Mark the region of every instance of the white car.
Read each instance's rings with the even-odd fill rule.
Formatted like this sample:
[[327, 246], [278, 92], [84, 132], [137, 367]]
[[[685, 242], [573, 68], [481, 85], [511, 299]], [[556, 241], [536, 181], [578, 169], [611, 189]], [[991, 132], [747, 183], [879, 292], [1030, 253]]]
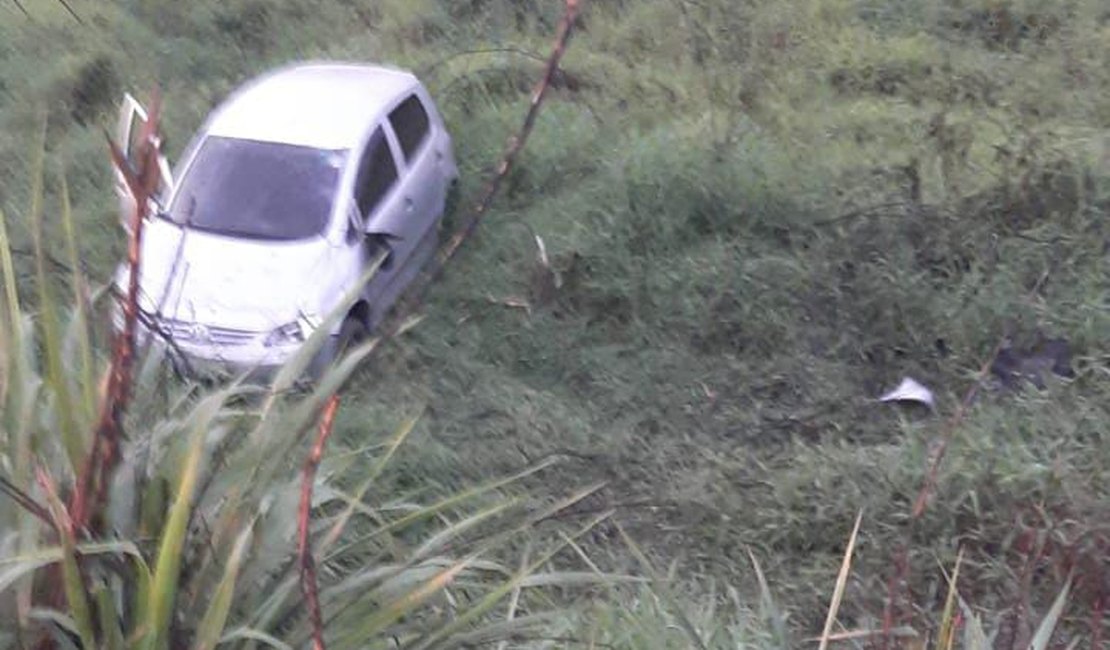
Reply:
[[[384, 67], [316, 62], [276, 70], [242, 86], [211, 114], [189, 145], [172, 177], [164, 164], [164, 186], [142, 236], [140, 290], [147, 335], [155, 329], [190, 361], [189, 367], [265, 374], [284, 364], [365, 275], [378, 256], [384, 257], [380, 270], [361, 290], [357, 302], [335, 326], [312, 368], [317, 373], [351, 340], [367, 335], [435, 253], [448, 193], [458, 174], [450, 137], [427, 91], [412, 74]], [[147, 113], [128, 96], [121, 115], [119, 142], [129, 145]], [[134, 202], [122, 184], [118, 187], [125, 206]], [[117, 274], [117, 286], [126, 286], [126, 266]]]

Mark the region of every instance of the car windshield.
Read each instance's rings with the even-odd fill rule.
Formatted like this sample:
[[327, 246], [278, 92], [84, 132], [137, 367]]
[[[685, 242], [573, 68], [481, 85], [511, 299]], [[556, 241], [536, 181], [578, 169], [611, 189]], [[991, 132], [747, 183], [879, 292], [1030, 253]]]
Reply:
[[181, 182], [167, 217], [179, 225], [224, 235], [257, 239], [284, 240], [304, 239], [321, 233], [327, 224], [341, 171], [346, 158], [346, 151], [317, 149], [304, 146], [212, 136], [205, 139]]

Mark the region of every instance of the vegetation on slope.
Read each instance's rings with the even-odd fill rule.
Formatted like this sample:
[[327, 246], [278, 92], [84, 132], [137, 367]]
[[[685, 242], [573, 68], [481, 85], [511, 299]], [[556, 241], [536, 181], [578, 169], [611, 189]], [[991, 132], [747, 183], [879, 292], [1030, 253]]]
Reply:
[[[455, 490], [554, 456], [563, 464], [527, 485], [534, 493], [559, 494], [599, 479], [607, 483], [587, 509], [617, 508], [617, 520], [660, 567], [675, 561], [692, 611], [714, 580], [721, 595], [734, 585], [741, 603], [761, 602], [749, 549], [763, 567], [776, 601], [794, 629], [816, 634], [855, 514], [865, 515], [841, 619], [850, 627], [877, 627], [903, 545], [909, 581], [896, 606], [898, 622], [924, 629], [936, 622], [948, 587], [943, 573], [964, 547], [961, 591], [1012, 644], [1033, 634], [1030, 607], [1043, 614], [1073, 568], [1079, 576], [1063, 618], [1091, 636], [1107, 593], [1107, 352], [1110, 329], [1108, 256], [1110, 16], [1096, 0], [1042, 4], [1010, 1], [789, 0], [782, 2], [599, 0], [590, 3], [550, 104], [504, 196], [475, 242], [431, 297], [424, 323], [360, 374], [335, 427], [339, 444], [364, 446], [368, 422], [389, 428], [426, 404], [428, 411], [398, 462], [394, 490]], [[84, 22], [78, 25], [55, 2], [24, 2], [32, 19], [0, 2], [0, 168], [5, 212], [19, 214], [30, 197], [27, 154], [43, 108], [49, 111], [49, 167], [71, 181], [82, 261], [93, 278], [106, 278], [121, 250], [99, 128], [109, 122], [119, 90], [165, 87], [170, 151], [179, 150], [208, 109], [242, 78], [290, 59], [326, 57], [387, 61], [419, 71], [445, 109], [459, 148], [467, 194], [475, 190], [517, 119], [557, 16], [558, 4], [515, 0], [386, 2], [72, 2]], [[941, 414], [948, 414], [1000, 339], [1022, 349], [1043, 337], [1069, 341], [1074, 378], [1048, 377], [1045, 389], [984, 390], [953, 435], [929, 510], [913, 527], [906, 523], [942, 420], [877, 405], [872, 398], [909, 374], [938, 390]], [[615, 529], [601, 528], [587, 548], [594, 560], [617, 570], [635, 564]], [[537, 261], [536, 236], [542, 238], [558, 282]], [[29, 250], [29, 225], [10, 226], [17, 248]], [[644, 647], [660, 634], [614, 640]]]

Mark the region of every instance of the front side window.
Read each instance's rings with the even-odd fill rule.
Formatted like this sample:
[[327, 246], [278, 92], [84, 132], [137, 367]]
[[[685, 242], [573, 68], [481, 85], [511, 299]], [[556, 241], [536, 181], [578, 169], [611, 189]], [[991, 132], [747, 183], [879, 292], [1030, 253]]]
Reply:
[[381, 127], [378, 127], [370, 137], [360, 165], [355, 187], [356, 200], [362, 215], [367, 218], [390, 190], [398, 178], [397, 168], [389, 144]]
[[396, 134], [406, 160], [411, 161], [414, 155], [429, 133], [429, 118], [427, 113], [419, 99], [416, 95], [411, 95], [389, 114], [389, 120]]
[[168, 215], [173, 222], [193, 228], [227, 236], [271, 240], [293, 240], [306, 238], [323, 233], [328, 221], [347, 154], [345, 150], [324, 150], [303, 146], [215, 136], [209, 136], [202, 144], [181, 183]]

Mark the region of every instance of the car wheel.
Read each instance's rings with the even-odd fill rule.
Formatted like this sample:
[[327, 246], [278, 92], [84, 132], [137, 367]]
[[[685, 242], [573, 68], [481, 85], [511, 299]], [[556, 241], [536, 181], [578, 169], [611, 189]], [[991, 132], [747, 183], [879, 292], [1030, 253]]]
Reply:
[[348, 351], [367, 339], [369, 333], [363, 321], [355, 316], [351, 315], [346, 317], [341, 326], [337, 339], [335, 350], [335, 360], [342, 358]]
[[461, 191], [459, 185], [459, 181], [456, 179], [450, 183], [445, 199], [445, 205], [443, 213], [440, 220], [440, 227], [448, 233], [452, 233], [463, 215], [459, 214], [461, 209], [460, 200]]

